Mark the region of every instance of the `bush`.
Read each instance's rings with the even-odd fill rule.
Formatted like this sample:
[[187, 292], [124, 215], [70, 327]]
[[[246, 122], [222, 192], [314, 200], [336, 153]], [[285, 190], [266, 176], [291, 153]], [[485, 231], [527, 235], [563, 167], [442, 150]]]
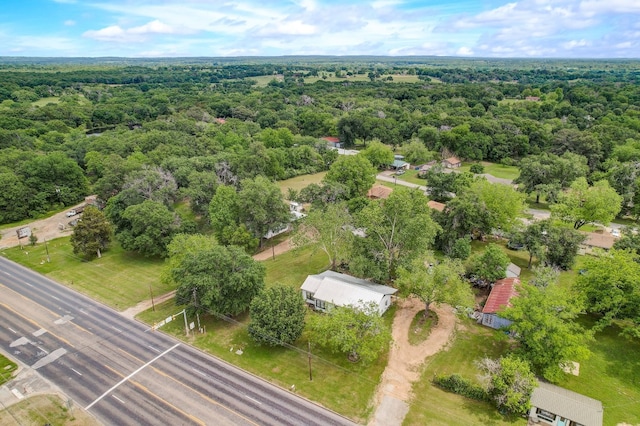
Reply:
[[482, 164], [476, 163], [474, 164], [472, 164], [470, 168], [470, 172], [476, 174], [480, 174], [484, 173], [484, 167]]
[[465, 397], [471, 399], [482, 401], [489, 401], [490, 399], [488, 394], [481, 386], [474, 384], [470, 381], [456, 374], [453, 374], [448, 376], [437, 376], [434, 378], [432, 383], [442, 389]]

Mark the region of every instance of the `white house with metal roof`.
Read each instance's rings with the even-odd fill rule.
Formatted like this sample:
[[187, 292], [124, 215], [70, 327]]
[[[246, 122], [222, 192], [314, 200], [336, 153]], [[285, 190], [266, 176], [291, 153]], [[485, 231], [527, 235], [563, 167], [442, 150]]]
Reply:
[[309, 275], [301, 286], [302, 295], [306, 303], [317, 310], [326, 311], [333, 306], [360, 306], [364, 304], [374, 303], [377, 307], [380, 316], [391, 306], [391, 298], [398, 290], [388, 286], [376, 284], [369, 281], [328, 270], [316, 275]]
[[603, 409], [601, 401], [596, 400], [578, 393], [544, 382], [540, 382], [538, 387], [534, 389], [531, 398], [531, 409], [529, 415], [530, 420], [534, 423], [542, 425], [561, 426], [602, 426], [603, 422]]

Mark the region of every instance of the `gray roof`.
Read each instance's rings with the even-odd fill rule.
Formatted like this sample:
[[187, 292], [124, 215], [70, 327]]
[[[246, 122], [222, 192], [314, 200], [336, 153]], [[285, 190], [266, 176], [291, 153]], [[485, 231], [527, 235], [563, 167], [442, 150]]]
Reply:
[[506, 273], [506, 277], [508, 278], [510, 277], [515, 278], [520, 277], [521, 269], [520, 267], [512, 263], [510, 263], [507, 267]]
[[538, 387], [534, 389], [531, 399], [531, 405], [540, 408], [571, 420], [586, 426], [602, 426], [603, 422], [603, 408], [601, 402], [578, 393], [544, 382], [540, 382]]
[[309, 275], [300, 289], [313, 293], [315, 299], [321, 300], [337, 306], [344, 306], [349, 305], [356, 306], [361, 303], [375, 302], [379, 305], [385, 295], [391, 295], [396, 293], [397, 289], [387, 286], [376, 284], [366, 280], [361, 279], [329, 270], [317, 275]]
[[396, 160], [393, 161], [392, 166], [396, 168], [403, 167], [407, 165], [408, 163], [404, 161], [396, 159]]

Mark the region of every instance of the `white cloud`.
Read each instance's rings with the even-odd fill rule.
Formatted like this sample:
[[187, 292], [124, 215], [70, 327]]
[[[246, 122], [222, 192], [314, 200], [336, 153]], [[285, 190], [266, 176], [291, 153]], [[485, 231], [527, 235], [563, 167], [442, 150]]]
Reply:
[[64, 20], [64, 25], [67, 26], [74, 26], [76, 25], [76, 21], [72, 20], [66, 20], [65, 22]]
[[640, 1], [636, 0], [585, 0], [580, 3], [580, 9], [589, 15], [593, 14], [614, 13], [618, 14], [631, 13], [640, 13]]
[[279, 22], [274, 25], [270, 25], [258, 31], [258, 34], [262, 36], [293, 35], [311, 35], [316, 33], [316, 27], [305, 23], [299, 20], [294, 21], [284, 22]]
[[464, 46], [458, 49], [456, 53], [459, 55], [464, 56], [468, 56], [473, 55], [473, 50], [468, 47]]
[[84, 33], [83, 37], [95, 39], [100, 41], [119, 42], [142, 42], [147, 39], [146, 35], [163, 34], [185, 34], [187, 31], [177, 29], [157, 20], [156, 20], [140, 26], [124, 29], [118, 25], [114, 25], [103, 28], [99, 30], [89, 30]]

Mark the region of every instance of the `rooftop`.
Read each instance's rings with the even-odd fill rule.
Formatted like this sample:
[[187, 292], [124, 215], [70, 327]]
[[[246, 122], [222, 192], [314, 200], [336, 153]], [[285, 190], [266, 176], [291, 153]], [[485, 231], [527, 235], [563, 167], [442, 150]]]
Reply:
[[613, 236], [609, 234], [605, 234], [595, 233], [586, 233], [587, 237], [583, 244], [592, 247], [596, 247], [604, 249], [611, 249], [616, 240]]
[[599, 401], [581, 394], [544, 382], [540, 382], [538, 387], [534, 389], [531, 398], [532, 405], [586, 426], [602, 426], [603, 422], [603, 410], [602, 403]]
[[518, 294], [515, 287], [521, 282], [518, 278], [506, 278], [496, 281], [483, 308], [482, 313], [496, 313], [503, 307], [509, 306], [510, 299]]

